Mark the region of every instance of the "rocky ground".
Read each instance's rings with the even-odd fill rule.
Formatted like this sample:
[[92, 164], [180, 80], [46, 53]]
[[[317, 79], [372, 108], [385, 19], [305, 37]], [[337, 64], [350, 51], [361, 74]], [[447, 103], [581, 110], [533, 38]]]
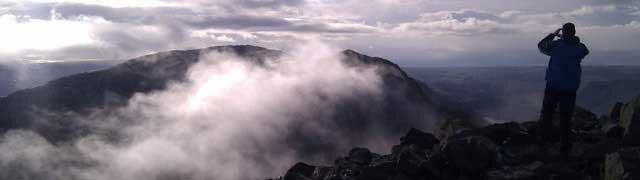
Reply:
[[586, 179], [624, 180], [640, 179], [640, 108], [640, 95], [630, 102], [615, 104], [607, 117], [597, 117], [588, 111], [577, 109], [573, 119], [573, 142], [571, 151], [565, 155], [560, 152], [560, 144], [556, 142], [544, 142], [534, 133], [537, 126], [535, 122], [493, 124], [482, 128], [460, 130], [456, 130], [450, 135], [434, 134], [412, 129], [400, 138], [400, 144], [393, 146], [390, 154], [382, 155], [370, 152], [367, 148], [353, 148], [346, 156], [337, 158], [331, 166], [316, 166], [299, 162], [289, 169], [284, 176], [275, 179], [282, 180], [349, 180], [353, 179], [372, 180], [407, 180], [438, 179], [449, 180], [478, 179], [503, 180], [556, 179]]

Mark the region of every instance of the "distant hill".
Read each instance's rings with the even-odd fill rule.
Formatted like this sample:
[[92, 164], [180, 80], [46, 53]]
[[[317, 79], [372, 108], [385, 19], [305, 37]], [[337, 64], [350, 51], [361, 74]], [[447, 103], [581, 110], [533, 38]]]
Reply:
[[21, 89], [30, 88], [43, 85], [49, 81], [62, 77], [78, 73], [104, 69], [111, 67], [123, 61], [109, 60], [104, 60], [102, 61], [78, 61], [56, 62], [47, 62], [43, 63], [29, 62], [17, 62], [13, 61], [0, 63], [0, 89], [0, 98]]
[[590, 82], [583, 87], [577, 96], [582, 97], [577, 100], [577, 104], [587, 107], [591, 110], [600, 114], [606, 114], [609, 110], [609, 108], [617, 102], [623, 102], [629, 99], [635, 95], [640, 94], [640, 74], [638, 75], [629, 77], [628, 79], [624, 79], [607, 81], [596, 81]]
[[[537, 118], [541, 105], [545, 83], [544, 76], [545, 67], [403, 67], [409, 74], [419, 80], [429, 85], [434, 92], [434, 96], [453, 101], [460, 106], [466, 109], [475, 111], [484, 116], [504, 121], [527, 121]], [[606, 114], [607, 110], [613, 103], [631, 98], [640, 92], [640, 66], [584, 66], [583, 71], [583, 77], [581, 87], [578, 93], [577, 104], [597, 114]]]

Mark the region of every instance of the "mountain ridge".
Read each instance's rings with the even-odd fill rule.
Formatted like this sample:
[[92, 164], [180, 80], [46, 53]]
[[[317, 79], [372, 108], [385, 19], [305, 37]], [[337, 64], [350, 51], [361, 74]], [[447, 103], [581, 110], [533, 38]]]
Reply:
[[[214, 52], [232, 53], [247, 61], [260, 65], [269, 59], [281, 57], [286, 52], [248, 45], [238, 45], [234, 46], [216, 46], [198, 49], [166, 51], [142, 56], [128, 60], [111, 68], [67, 76], [51, 81], [42, 86], [21, 90], [0, 99], [0, 131], [4, 132], [13, 129], [30, 129], [36, 131], [52, 142], [62, 142], [67, 141], [90, 134], [94, 129], [84, 126], [85, 122], [77, 122], [70, 120], [69, 116], [75, 116], [92, 113], [94, 110], [126, 106], [128, 100], [137, 93], [148, 93], [165, 89], [172, 82], [184, 81], [186, 73], [191, 66], [199, 62], [200, 57], [207, 53]], [[386, 59], [364, 55], [352, 50], [345, 50], [340, 52], [342, 60], [347, 66], [375, 67], [382, 80], [383, 102], [353, 99], [345, 101], [340, 108], [336, 107], [336, 123], [345, 129], [340, 131], [348, 131], [360, 132], [363, 124], [369, 123], [365, 117], [373, 116], [366, 113], [373, 108], [378, 108], [377, 112], [380, 123], [384, 124], [393, 132], [399, 132], [411, 126], [416, 126], [420, 124], [428, 124], [436, 120], [438, 112], [431, 110], [433, 105], [428, 94], [424, 92], [419, 82], [409, 76], [396, 64]], [[44, 114], [46, 118], [38, 117]], [[56, 116], [50, 117], [50, 113]], [[420, 125], [424, 127], [429, 125]]]

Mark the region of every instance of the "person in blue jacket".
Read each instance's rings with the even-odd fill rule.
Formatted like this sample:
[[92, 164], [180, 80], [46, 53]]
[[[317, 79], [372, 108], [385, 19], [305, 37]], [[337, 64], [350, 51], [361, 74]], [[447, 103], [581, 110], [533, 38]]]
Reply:
[[[560, 136], [561, 148], [564, 153], [571, 149], [571, 120], [575, 106], [576, 92], [580, 86], [581, 76], [581, 62], [585, 56], [589, 54], [588, 50], [576, 35], [575, 25], [571, 23], [567, 23], [553, 33], [548, 35], [538, 43], [538, 48], [541, 53], [550, 56], [550, 58], [546, 72], [546, 86], [544, 94], [542, 111], [539, 123], [542, 137], [547, 140], [550, 140], [551, 136], [552, 121], [556, 108], [558, 108], [560, 120]], [[560, 39], [554, 40], [557, 36]]]

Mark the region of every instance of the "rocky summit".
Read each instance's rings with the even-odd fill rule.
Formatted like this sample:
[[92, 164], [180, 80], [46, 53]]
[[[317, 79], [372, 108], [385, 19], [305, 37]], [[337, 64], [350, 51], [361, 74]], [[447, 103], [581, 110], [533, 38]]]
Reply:
[[537, 123], [533, 122], [492, 124], [481, 128], [469, 129], [454, 133], [449, 136], [438, 138], [433, 134], [413, 128], [400, 138], [400, 143], [391, 148], [390, 154], [383, 155], [370, 152], [367, 148], [355, 147], [343, 157], [339, 157], [329, 166], [311, 165], [301, 162], [294, 165], [278, 180], [425, 180], [429, 179], [442, 180], [519, 180], [582, 179], [625, 180], [640, 179], [640, 144], [637, 140], [640, 136], [635, 132], [639, 130], [640, 116], [640, 96], [627, 103], [617, 103], [611, 109], [609, 116], [598, 118], [591, 112], [578, 108], [574, 114], [572, 128], [573, 140], [572, 147], [568, 154], [562, 153], [558, 142], [544, 142], [536, 133]]

